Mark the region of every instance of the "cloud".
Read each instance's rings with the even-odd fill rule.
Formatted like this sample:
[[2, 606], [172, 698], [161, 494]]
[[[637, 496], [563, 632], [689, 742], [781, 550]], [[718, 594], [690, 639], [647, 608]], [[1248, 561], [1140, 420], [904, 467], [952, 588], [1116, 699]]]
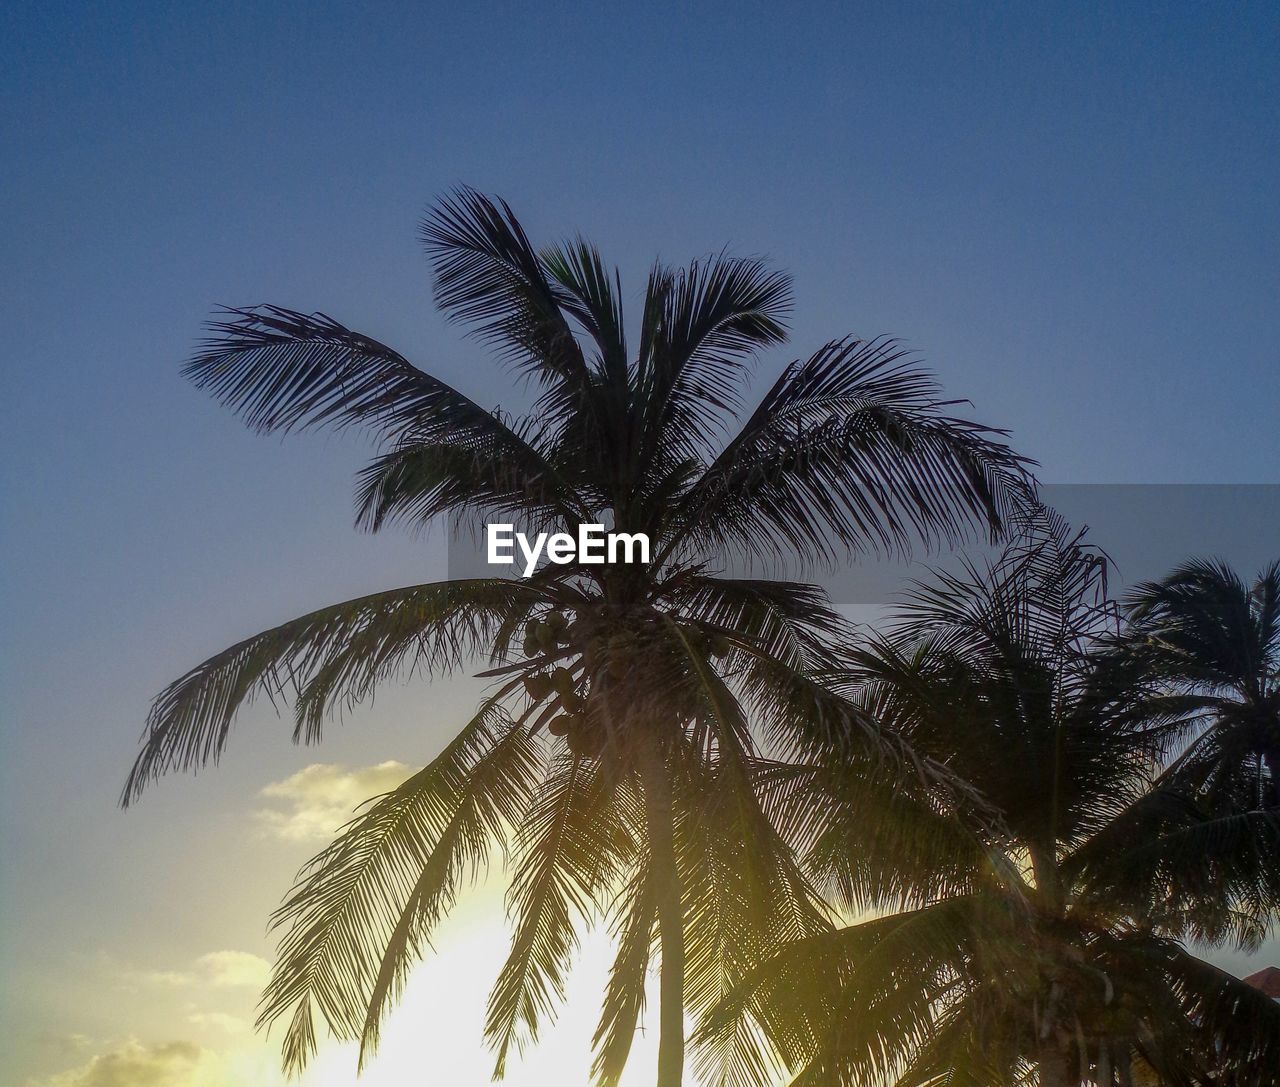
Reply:
[[397, 761], [389, 761], [376, 765], [359, 768], [349, 768], [339, 764], [313, 764], [282, 780], [265, 786], [260, 795], [276, 805], [256, 811], [255, 819], [263, 836], [286, 842], [319, 842], [329, 840], [337, 829], [351, 818], [355, 808], [371, 797], [388, 791], [401, 783], [411, 773], [411, 768]]
[[93, 1057], [85, 1064], [41, 1081], [33, 1081], [32, 1087], [190, 1087], [213, 1086], [223, 1082], [216, 1057], [208, 1051], [188, 1041], [174, 1041], [153, 1045], [146, 1045], [137, 1041], [128, 1041], [115, 1049]]
[[78, 1032], [67, 1032], [48, 1030], [38, 1030], [23, 1040], [32, 1043], [32, 1052], [38, 1052], [43, 1056], [61, 1061], [73, 1059], [84, 1053], [89, 1052], [94, 1048], [94, 1039], [86, 1034]]
[[217, 1011], [194, 1011], [187, 1015], [187, 1022], [196, 1027], [206, 1029], [210, 1028], [232, 1034], [248, 1033], [251, 1024], [240, 1017]]
[[204, 954], [195, 960], [190, 968], [185, 970], [147, 970], [121, 969], [117, 971], [118, 987], [133, 992], [141, 985], [165, 988], [175, 988], [192, 986], [215, 987], [246, 987], [260, 989], [268, 982], [271, 967], [267, 960], [255, 954], [236, 950], [219, 950]]
[[260, 956], [247, 952], [231, 950], [209, 952], [195, 961], [200, 979], [211, 985], [223, 987], [242, 986], [261, 988], [267, 983], [270, 973], [270, 964]]
[[[216, 1048], [209, 1048], [183, 1036], [156, 1042], [146, 1042], [133, 1038], [100, 1044], [97, 1052], [73, 1067], [49, 1076], [26, 1079], [24, 1087], [251, 1087], [298, 1087], [307, 1083], [354, 1082], [354, 1077], [287, 1080], [279, 1072], [279, 1052], [266, 1044], [248, 1045], [246, 1035], [234, 1040], [223, 1037]], [[322, 1047], [320, 1063], [333, 1051]], [[233, 1024], [221, 1024], [229, 1030]]]
[[133, 983], [140, 982], [155, 986], [170, 987], [186, 986], [193, 983], [196, 979], [192, 973], [179, 971], [165, 970], [166, 971], [154, 970], [150, 971], [130, 971], [123, 973], [122, 977], [131, 991], [135, 988]]

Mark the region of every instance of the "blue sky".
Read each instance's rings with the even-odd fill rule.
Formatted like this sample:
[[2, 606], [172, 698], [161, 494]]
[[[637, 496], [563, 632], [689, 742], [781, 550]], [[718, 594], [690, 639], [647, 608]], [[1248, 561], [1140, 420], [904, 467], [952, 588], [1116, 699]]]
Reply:
[[[4, 887], [0, 933], [16, 971], [8, 1008], [29, 1035], [66, 1002], [37, 976], [68, 945], [92, 954], [195, 960], [222, 947], [261, 949], [261, 922], [289, 874], [265, 845], [246, 863], [261, 877], [252, 894], [207, 918], [189, 902], [214, 890], [241, 812], [312, 757], [353, 766], [429, 757], [451, 722], [407, 723], [384, 707], [317, 753], [298, 754], [275, 735], [197, 783], [172, 783], [135, 815], [112, 810], [150, 694], [197, 659], [243, 635], [316, 604], [429, 573], [440, 557], [418, 541], [353, 534], [349, 482], [361, 448], [337, 439], [258, 439], [180, 380], [178, 371], [212, 305], [267, 302], [324, 311], [389, 343], [487, 404], [519, 401], [503, 373], [434, 313], [414, 223], [432, 196], [461, 181], [508, 197], [536, 238], [585, 232], [620, 266], [634, 293], [655, 255], [676, 262], [720, 248], [766, 254], [795, 274], [794, 353], [846, 332], [903, 336], [983, 420], [1004, 426], [1052, 482], [1279, 482], [1280, 192], [1280, 10], [1274, 5], [476, 5], [14, 4], [0, 14], [3, 141], [4, 490]], [[144, 1033], [86, 1003], [61, 1017], [85, 1016], [89, 1053]], [[57, 1071], [53, 1050], [32, 1048], [19, 1070], [32, 1077]], [[466, 705], [467, 688], [439, 694], [436, 710]], [[104, 904], [107, 921], [88, 923], [85, 896]], [[767, 373], [791, 356], [784, 350], [761, 361]]]

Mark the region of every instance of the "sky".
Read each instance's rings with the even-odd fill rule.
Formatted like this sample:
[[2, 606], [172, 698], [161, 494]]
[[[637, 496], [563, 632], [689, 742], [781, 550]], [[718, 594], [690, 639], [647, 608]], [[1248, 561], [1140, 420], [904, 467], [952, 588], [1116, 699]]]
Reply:
[[[1274, 5], [652, 4], [637, 5], [33, 4], [17, 0], [0, 12], [0, 215], [4, 485], [0, 638], [0, 949], [4, 962], [2, 1081], [24, 1087], [127, 1087], [275, 1082], [273, 1047], [246, 1030], [271, 947], [263, 926], [298, 865], [359, 800], [432, 757], [478, 691], [472, 680], [391, 691], [307, 751], [289, 746], [286, 728], [260, 709], [244, 715], [224, 765], [195, 779], [167, 780], [127, 814], [115, 805], [152, 694], [195, 662], [241, 637], [321, 604], [440, 573], [440, 541], [352, 530], [351, 476], [368, 450], [348, 439], [255, 437], [178, 376], [214, 305], [268, 302], [327, 313], [386, 342], [485, 404], [519, 407], [524, 395], [499, 366], [434, 312], [414, 225], [431, 198], [461, 182], [508, 198], [536, 240], [585, 233], [621, 268], [634, 298], [654, 257], [676, 262], [723, 249], [767, 256], [796, 277], [791, 345], [761, 358], [762, 375], [844, 333], [900, 335], [983, 420], [1005, 427], [1047, 481], [1068, 484], [1280, 484], [1278, 135], [1280, 12]], [[463, 1087], [488, 1080], [479, 1031], [484, 992], [502, 953], [500, 873], [467, 898], [409, 991], [367, 1084], [400, 1083], [408, 1070]], [[604, 945], [593, 935], [560, 1030], [507, 1077], [517, 1087], [580, 1081]], [[1243, 563], [1280, 553], [1280, 522], [1265, 519], [1234, 537]], [[304, 1085], [352, 1085], [351, 1053], [328, 1047]], [[1234, 547], [1208, 519], [1185, 528], [1187, 550]], [[631, 1082], [645, 1083], [646, 1037]]]

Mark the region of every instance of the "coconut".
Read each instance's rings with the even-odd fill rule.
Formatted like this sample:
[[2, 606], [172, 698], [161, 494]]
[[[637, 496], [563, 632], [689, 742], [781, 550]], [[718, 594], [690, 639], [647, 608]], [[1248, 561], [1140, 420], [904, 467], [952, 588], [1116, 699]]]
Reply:
[[551, 677], [544, 673], [533, 673], [524, 677], [524, 686], [530, 697], [537, 701], [545, 699], [552, 691]]
[[603, 751], [605, 744], [605, 734], [602, 728], [588, 724], [584, 719], [578, 719], [577, 723], [571, 726], [568, 735], [568, 741], [570, 749], [574, 754], [580, 757], [594, 758], [599, 756]]
[[563, 697], [575, 692], [576, 686], [572, 673], [566, 668], [561, 666], [554, 669], [550, 678], [554, 689]]

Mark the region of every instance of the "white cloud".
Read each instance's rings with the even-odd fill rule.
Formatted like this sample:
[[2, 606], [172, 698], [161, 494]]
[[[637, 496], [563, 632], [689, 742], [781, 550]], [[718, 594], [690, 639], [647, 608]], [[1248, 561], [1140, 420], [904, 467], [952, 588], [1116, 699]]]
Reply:
[[137, 1041], [128, 1041], [115, 1049], [92, 1057], [88, 1062], [70, 1070], [40, 1081], [32, 1081], [32, 1087], [207, 1087], [214, 1087], [226, 1082], [221, 1076], [216, 1058], [213, 1054], [189, 1041], [174, 1041], [153, 1045], [146, 1045]]
[[187, 1022], [198, 1028], [212, 1029], [232, 1034], [238, 1034], [247, 1033], [250, 1029], [250, 1024], [240, 1017], [217, 1011], [194, 1011], [187, 1015]]
[[[307, 1074], [299, 1081], [287, 1081], [279, 1071], [279, 1049], [264, 1043], [252, 1045], [246, 1036], [233, 1043], [224, 1038], [218, 1048], [209, 1048], [184, 1037], [158, 1042], [145, 1042], [135, 1039], [106, 1043], [93, 1056], [74, 1067], [46, 1077], [26, 1080], [25, 1087], [300, 1087], [355, 1083], [353, 1053], [348, 1074], [317, 1079]], [[333, 1047], [323, 1045], [316, 1063], [321, 1066], [332, 1059]]]
[[260, 956], [247, 952], [231, 950], [209, 952], [195, 961], [200, 979], [214, 986], [244, 986], [261, 989], [267, 982], [270, 974], [270, 964]]
[[[165, 970], [155, 970], [151, 971], [129, 971], [122, 975], [127, 983], [142, 982], [152, 986], [173, 987], [184, 986], [192, 983], [195, 979], [194, 975], [188, 972]], [[127, 986], [132, 990], [133, 984]]]
[[275, 805], [258, 811], [254, 815], [260, 831], [265, 836], [288, 842], [320, 842], [329, 840], [337, 829], [351, 819], [355, 809], [365, 801], [398, 785], [410, 774], [412, 768], [393, 760], [367, 767], [349, 768], [339, 764], [313, 764], [282, 780], [265, 786], [260, 795]]
[[262, 988], [270, 977], [270, 963], [265, 959], [252, 953], [235, 950], [219, 950], [204, 954], [195, 960], [190, 968], [185, 970], [146, 970], [122, 969], [117, 971], [118, 987], [135, 993], [140, 985], [165, 988], [197, 986]]

